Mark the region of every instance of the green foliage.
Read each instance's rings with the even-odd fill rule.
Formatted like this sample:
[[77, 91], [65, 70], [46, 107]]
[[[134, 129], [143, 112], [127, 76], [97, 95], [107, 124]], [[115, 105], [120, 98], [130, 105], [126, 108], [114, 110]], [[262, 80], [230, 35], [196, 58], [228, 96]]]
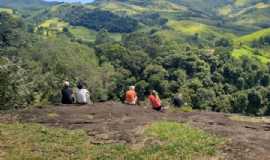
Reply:
[[[41, 69], [41, 73], [44, 72], [50, 74], [54, 77], [55, 81], [53, 82], [57, 87], [53, 86], [49, 86], [49, 81], [44, 79], [43, 86], [41, 92], [49, 94], [47, 96], [52, 97], [59, 98], [59, 89], [61, 88], [61, 84], [63, 80], [69, 80], [75, 84], [77, 80], [81, 80], [86, 83], [89, 90], [91, 91], [93, 100], [98, 100], [101, 95], [108, 95], [109, 92], [108, 89], [113, 88], [113, 81], [114, 69], [109, 66], [111, 65], [105, 65], [99, 66], [98, 61], [93, 50], [84, 45], [77, 43], [72, 42], [67, 39], [64, 35], [63, 37], [55, 38], [52, 37], [45, 40], [34, 43], [33, 47], [25, 49], [22, 54], [25, 55], [24, 59], [28, 60], [31, 59], [38, 64]], [[100, 92], [104, 92], [104, 89], [106, 92], [101, 94]], [[46, 81], [48, 83], [46, 86]], [[57, 43], [57, 45], [54, 44]]]
[[26, 70], [25, 70], [19, 66], [7, 60], [7, 63], [3, 64], [0, 64], [0, 109], [8, 109], [11, 105], [13, 108], [24, 107], [22, 106], [27, 106], [30, 99], [30, 95], [28, 92], [29, 82], [27, 78], [26, 77], [28, 76]]
[[110, 36], [108, 31], [106, 30], [101, 30], [101, 32], [100, 30], [96, 36], [95, 44], [99, 45], [100, 44], [109, 43], [113, 42], [113, 40]]
[[[187, 103], [191, 104], [193, 108], [227, 112], [237, 112], [255, 114], [267, 114], [265, 107], [267, 108], [267, 104], [261, 103], [257, 106], [252, 104], [251, 99], [247, 101], [247, 106], [244, 105], [240, 97], [239, 101], [234, 99], [234, 95], [239, 93], [242, 89], [244, 92], [261, 85], [265, 87], [269, 84], [269, 79], [268, 75], [269, 71], [266, 66], [257, 61], [247, 58], [240, 60], [236, 60], [230, 56], [232, 44], [225, 39], [222, 39], [218, 42], [214, 53], [203, 49], [195, 49], [191, 48], [179, 51], [178, 46], [170, 45], [164, 45], [168, 42], [159, 39], [156, 34], [151, 40], [152, 34], [135, 33], [124, 37], [122, 43], [106, 42], [102, 45], [98, 44], [96, 49], [98, 57], [105, 62], [110, 61], [113, 66], [117, 68], [122, 68], [125, 72], [121, 72], [127, 80], [119, 80], [118, 91], [122, 93], [125, 88], [122, 84], [130, 85], [136, 83], [140, 97], [150, 89], [154, 89], [158, 91], [162, 98], [168, 98], [177, 92], [181, 92], [185, 98]], [[248, 107], [255, 109], [255, 111], [248, 109]], [[184, 46], [179, 47], [184, 49]], [[154, 45], [149, 46], [150, 43]]]
[[245, 113], [246, 110], [249, 102], [248, 100], [248, 96], [247, 93], [243, 92], [242, 93], [238, 93], [233, 96], [234, 97], [233, 102], [233, 106], [234, 112], [239, 113]]
[[68, 29], [68, 33], [69, 31], [73, 37], [74, 36], [76, 40], [78, 40], [83, 42], [87, 41], [85, 42], [94, 42], [96, 39], [97, 33], [95, 31], [91, 30], [90, 30], [87, 28], [78, 26], [76, 27], [70, 27], [66, 28]]
[[264, 30], [260, 30], [256, 32], [246, 35], [243, 36], [234, 40], [236, 41], [234, 42], [239, 43], [249, 43], [259, 39], [259, 38], [264, 37], [270, 35], [270, 29], [262, 29]]
[[[1, 59], [7, 59], [8, 63], [1, 63], [1, 75], [8, 75], [1, 77], [1, 86], [6, 92], [1, 91], [3, 109], [29, 105], [39, 105], [58, 102], [60, 97], [59, 92], [63, 80], [70, 80], [73, 86], [79, 80], [85, 81], [94, 101], [120, 100], [128, 85], [136, 85], [139, 98], [143, 101], [149, 89], [156, 89], [162, 98], [166, 99], [178, 93], [182, 93], [185, 102], [193, 108], [227, 112], [234, 112], [247, 114], [262, 115], [270, 114], [270, 108], [267, 89], [270, 83], [269, 56], [269, 48], [268, 23], [265, 19], [269, 14], [269, 8], [268, 1], [237, 1], [232, 2], [226, 1], [173, 0], [167, 1], [162, 0], [154, 1], [126, 0], [128, 1], [99, 1], [90, 5], [70, 4], [62, 4], [40, 11], [32, 16], [22, 11], [16, 12], [11, 15], [5, 13], [0, 13], [0, 48]], [[16, 98], [12, 97], [15, 91]], [[34, 12], [31, 8], [28, 12]], [[245, 20], [250, 17], [249, 21]]]
[[129, 17], [122, 17], [108, 11], [96, 10], [92, 10], [85, 8], [78, 7], [74, 7], [69, 10], [65, 12], [68, 12], [64, 15], [61, 15], [61, 19], [62, 18], [67, 21], [72, 25], [77, 26], [83, 26], [98, 31], [102, 29], [105, 29], [109, 31], [109, 32], [128, 33], [135, 31], [138, 25], [137, 21]]
[[151, 26], [157, 25], [162, 26], [166, 24], [168, 20], [168, 19], [163, 18], [159, 15], [161, 14], [155, 13], [149, 14], [149, 13], [147, 14], [142, 14], [137, 16], [137, 19], [143, 23], [144, 24]]
[[23, 40], [22, 38], [23, 36], [21, 31], [23, 28], [23, 24], [21, 20], [5, 12], [0, 12], [0, 23], [1, 21], [0, 30], [0, 47], [1, 47], [0, 51], [4, 50], [3, 49], [3, 48], [12, 47], [19, 47], [23, 44]]

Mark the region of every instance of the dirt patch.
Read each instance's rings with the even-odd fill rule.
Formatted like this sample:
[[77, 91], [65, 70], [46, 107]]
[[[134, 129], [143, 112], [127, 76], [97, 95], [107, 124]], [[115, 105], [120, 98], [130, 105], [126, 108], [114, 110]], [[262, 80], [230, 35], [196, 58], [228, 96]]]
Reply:
[[228, 140], [228, 144], [222, 148], [221, 158], [228, 160], [270, 160], [270, 123], [258, 123], [234, 121], [228, 118], [228, 116], [223, 113], [205, 112], [196, 111], [187, 113], [169, 112], [162, 113], [151, 110], [147, 107], [135, 106], [130, 106], [119, 103], [109, 102], [106, 103], [99, 103], [89, 106], [78, 106], [74, 105], [58, 106], [49, 106], [41, 108], [34, 108], [18, 112], [12, 116], [5, 114], [0, 114], [0, 122], [6, 122], [19, 121], [25, 123], [40, 123], [48, 126], [57, 127], [61, 127], [69, 129], [82, 129], [86, 131], [91, 138], [91, 143], [96, 144], [118, 143], [129, 144], [137, 147], [145, 141], [142, 137], [143, 127], [155, 121], [167, 120], [170, 121], [185, 122], [211, 133], [224, 137]]

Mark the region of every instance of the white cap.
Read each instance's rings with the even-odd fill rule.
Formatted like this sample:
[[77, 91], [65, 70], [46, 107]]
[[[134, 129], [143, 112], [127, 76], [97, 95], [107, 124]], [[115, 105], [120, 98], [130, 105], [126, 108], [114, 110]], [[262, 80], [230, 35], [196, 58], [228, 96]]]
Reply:
[[130, 86], [129, 89], [131, 90], [135, 90], [135, 86]]
[[68, 81], [64, 81], [64, 86], [70, 86], [70, 83]]

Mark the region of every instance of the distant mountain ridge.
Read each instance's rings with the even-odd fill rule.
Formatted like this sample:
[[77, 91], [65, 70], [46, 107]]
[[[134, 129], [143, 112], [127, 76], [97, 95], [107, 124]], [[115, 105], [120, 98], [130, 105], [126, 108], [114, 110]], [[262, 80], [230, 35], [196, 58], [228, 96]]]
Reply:
[[90, 3], [94, 1], [95, 0], [45, 0], [43, 1], [52, 2], [61, 2], [74, 3], [78, 3], [76, 2], [83, 3]]
[[41, 0], [0, 0], [0, 7], [4, 7], [16, 9], [39, 9], [45, 7], [47, 7], [58, 4], [57, 2], [48, 2]]

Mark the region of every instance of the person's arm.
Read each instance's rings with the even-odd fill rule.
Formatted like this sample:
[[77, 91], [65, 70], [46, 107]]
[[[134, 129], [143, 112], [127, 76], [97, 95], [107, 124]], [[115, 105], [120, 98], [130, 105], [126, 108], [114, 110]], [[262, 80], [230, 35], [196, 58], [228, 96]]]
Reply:
[[149, 96], [148, 99], [150, 105], [153, 106], [153, 97], [151, 96]]
[[87, 89], [86, 91], [86, 97], [87, 99], [86, 100], [88, 104], [92, 104], [92, 102], [90, 98], [90, 93]]
[[72, 103], [75, 103], [76, 101], [76, 99], [72, 89], [70, 87], [70, 94], [72, 101]]

